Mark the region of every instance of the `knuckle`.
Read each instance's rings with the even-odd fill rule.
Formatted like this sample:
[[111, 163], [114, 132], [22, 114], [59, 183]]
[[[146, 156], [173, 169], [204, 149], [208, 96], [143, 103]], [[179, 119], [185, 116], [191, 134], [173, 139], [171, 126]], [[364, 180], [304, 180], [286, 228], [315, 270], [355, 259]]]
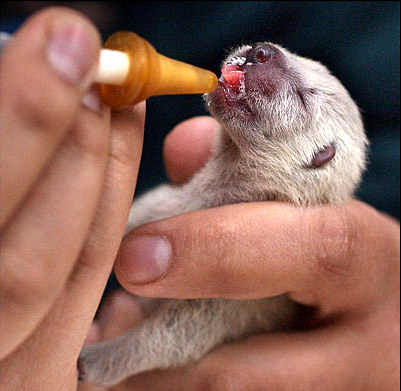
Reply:
[[132, 149], [128, 147], [127, 143], [122, 140], [117, 140], [110, 146], [110, 159], [116, 162], [122, 169], [127, 168], [131, 170], [135, 161], [135, 155]]
[[75, 146], [85, 155], [93, 158], [96, 160], [104, 160], [108, 154], [108, 148], [109, 144], [104, 138], [100, 137], [97, 138], [90, 135], [78, 137], [75, 140]]
[[310, 222], [311, 226], [308, 227], [310, 235], [306, 237], [313, 238], [306, 245], [308, 259], [312, 260], [312, 264], [315, 268], [318, 274], [324, 274], [325, 277], [344, 277], [352, 275], [354, 268], [354, 249], [358, 234], [356, 226], [344, 208], [340, 206], [334, 206], [329, 210], [320, 211], [314, 215]]
[[71, 142], [75, 148], [79, 153], [95, 160], [104, 160], [109, 155], [110, 147], [110, 139], [107, 132], [105, 130], [105, 124], [99, 123], [100, 119], [93, 116], [92, 113], [85, 113], [81, 112], [80, 115], [75, 124], [71, 136]]

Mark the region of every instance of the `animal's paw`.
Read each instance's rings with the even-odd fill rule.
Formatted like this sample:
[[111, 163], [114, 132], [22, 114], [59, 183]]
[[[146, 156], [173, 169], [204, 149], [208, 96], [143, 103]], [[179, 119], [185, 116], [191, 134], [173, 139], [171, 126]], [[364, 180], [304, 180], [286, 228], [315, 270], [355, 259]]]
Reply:
[[102, 350], [96, 345], [91, 345], [89, 346], [85, 346], [81, 352], [77, 362], [78, 380], [84, 382], [90, 382], [102, 386], [110, 386], [119, 382], [114, 373], [112, 364], [110, 361], [110, 356], [103, 354]]

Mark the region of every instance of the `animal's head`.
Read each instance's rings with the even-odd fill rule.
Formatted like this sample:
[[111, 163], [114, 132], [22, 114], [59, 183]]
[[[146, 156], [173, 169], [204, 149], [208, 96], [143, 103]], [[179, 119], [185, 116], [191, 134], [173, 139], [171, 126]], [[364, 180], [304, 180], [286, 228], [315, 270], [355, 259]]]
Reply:
[[[277, 44], [259, 42], [251, 46], [247, 45], [236, 49], [224, 60], [218, 87], [215, 91], [205, 96], [207, 107], [211, 114], [220, 121], [226, 131], [240, 150], [246, 150], [250, 153], [264, 157], [267, 165], [265, 169], [274, 170], [277, 177], [287, 182], [286, 186], [278, 184], [272, 191], [280, 194], [275, 198], [288, 198], [297, 203], [305, 203], [341, 200], [349, 197], [359, 183], [365, 164], [367, 141], [358, 107], [338, 79], [331, 74], [325, 66], [320, 63], [291, 53]], [[290, 191], [292, 195], [288, 197], [279, 195]]]

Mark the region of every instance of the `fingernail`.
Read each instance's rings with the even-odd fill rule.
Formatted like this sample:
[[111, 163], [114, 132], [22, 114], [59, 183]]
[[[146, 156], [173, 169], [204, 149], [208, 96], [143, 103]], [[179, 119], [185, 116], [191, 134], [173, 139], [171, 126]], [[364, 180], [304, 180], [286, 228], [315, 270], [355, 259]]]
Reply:
[[96, 43], [93, 35], [89, 33], [87, 29], [78, 24], [72, 25], [66, 26], [58, 27], [53, 33], [47, 47], [47, 58], [52, 67], [62, 76], [69, 81], [77, 85], [81, 85], [92, 66], [94, 61], [94, 51]]
[[158, 236], [138, 236], [130, 240], [127, 240], [122, 246], [120, 253], [120, 269], [123, 274], [123, 278], [128, 282], [135, 284], [143, 284], [152, 282], [160, 278], [166, 271], [170, 262], [172, 251], [170, 242], [165, 239]]
[[94, 86], [87, 91], [87, 92], [82, 99], [81, 103], [88, 108], [93, 111], [94, 111], [100, 114], [102, 105], [101, 104], [101, 100], [99, 90]]

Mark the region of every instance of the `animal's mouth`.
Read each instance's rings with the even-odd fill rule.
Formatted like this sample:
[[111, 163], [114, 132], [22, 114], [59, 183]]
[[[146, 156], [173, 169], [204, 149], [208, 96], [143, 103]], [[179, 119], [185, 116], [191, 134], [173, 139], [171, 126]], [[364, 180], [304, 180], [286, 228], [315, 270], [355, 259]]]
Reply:
[[[222, 68], [218, 86], [215, 92], [210, 94], [216, 112], [228, 115], [244, 114], [253, 118], [257, 113], [258, 100], [271, 97], [272, 93], [277, 86], [279, 75], [277, 71], [277, 64], [281, 55], [279, 49], [273, 45], [266, 42], [259, 42], [252, 45], [240, 49], [227, 59]], [[260, 98], [255, 99], [256, 95]]]
[[230, 108], [240, 110], [243, 114], [251, 115], [252, 111], [247, 101], [246, 88], [245, 75], [246, 71], [244, 67], [238, 64], [245, 62], [245, 57], [241, 57], [234, 57], [221, 68], [221, 75], [219, 79], [218, 94], [223, 96], [225, 104]]
[[245, 69], [238, 65], [231, 64], [227, 64], [223, 66], [218, 88], [222, 91], [224, 98], [225, 102], [229, 107], [238, 109], [245, 114], [252, 114], [252, 112], [247, 101], [245, 82]]
[[242, 66], [231, 63], [223, 66], [221, 72], [221, 76], [220, 80], [230, 88], [235, 94], [239, 94], [245, 92], [245, 70]]

